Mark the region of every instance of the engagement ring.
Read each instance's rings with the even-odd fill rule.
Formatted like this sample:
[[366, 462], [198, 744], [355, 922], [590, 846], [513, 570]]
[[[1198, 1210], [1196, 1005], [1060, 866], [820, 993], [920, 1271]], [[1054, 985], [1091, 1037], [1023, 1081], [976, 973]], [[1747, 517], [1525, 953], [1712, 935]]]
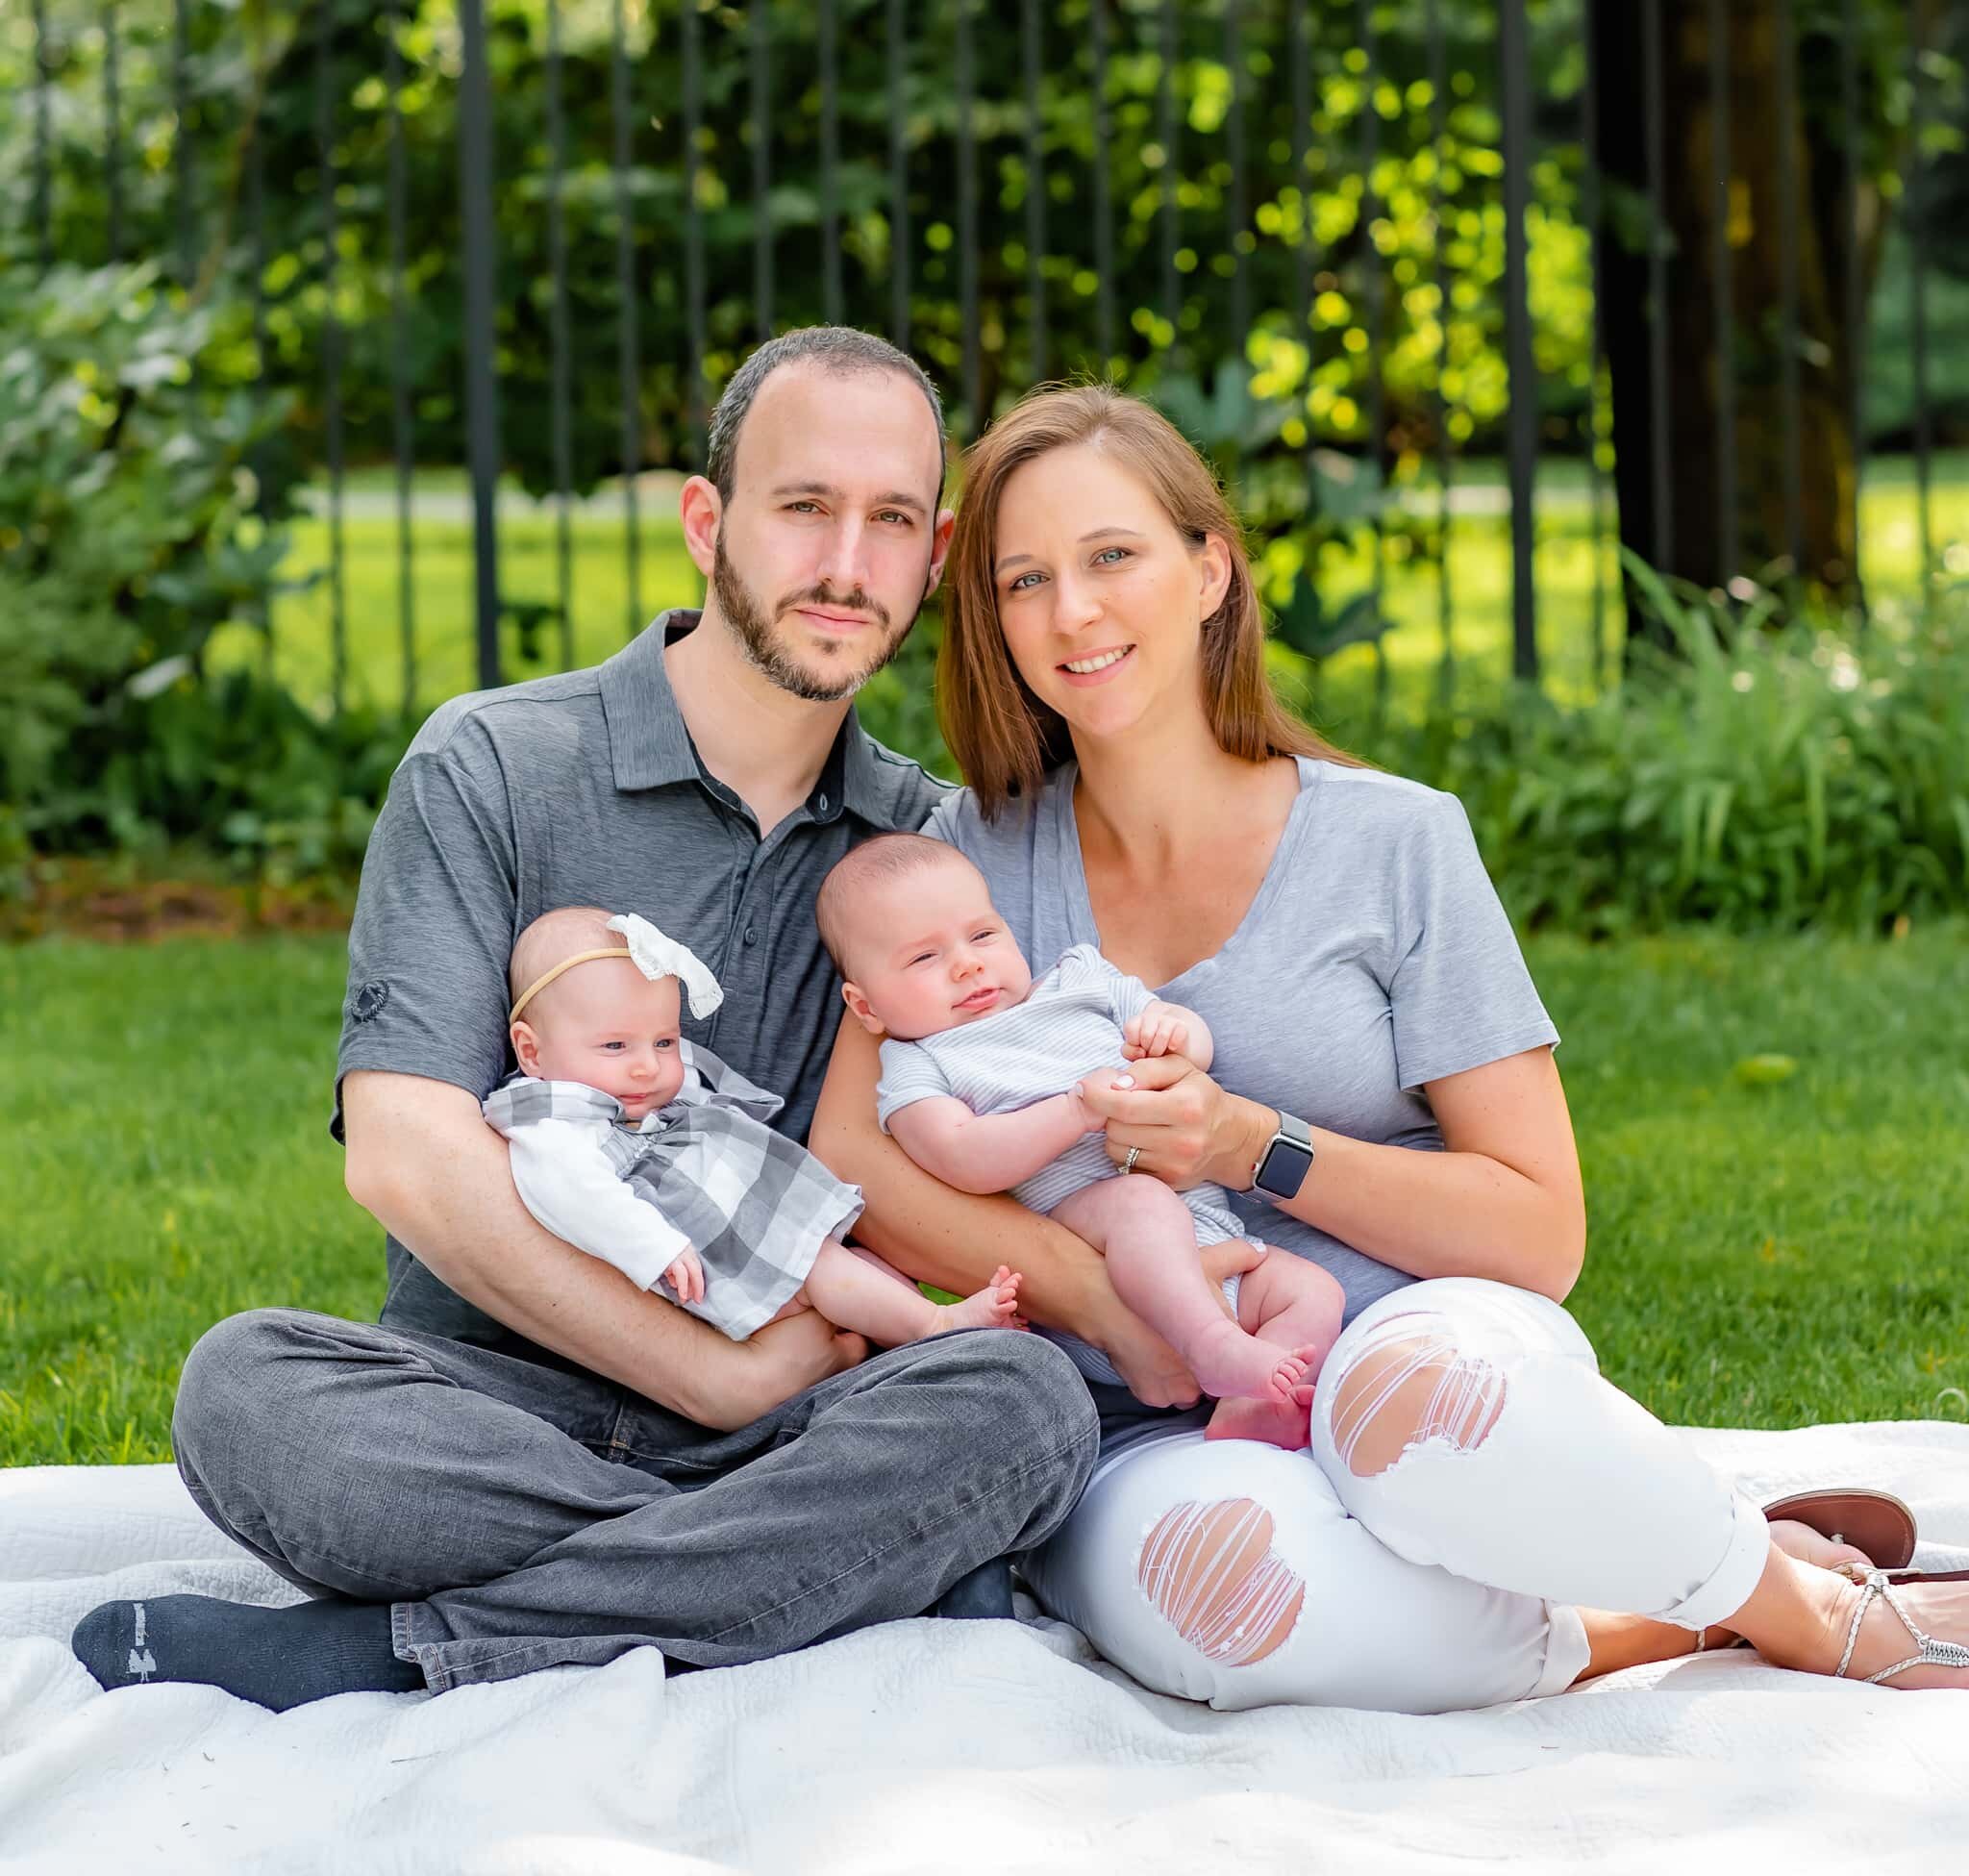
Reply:
[[1122, 1167], [1122, 1173], [1131, 1174], [1134, 1171], [1135, 1163], [1140, 1156], [1141, 1150], [1138, 1146], [1132, 1145], [1128, 1150]]

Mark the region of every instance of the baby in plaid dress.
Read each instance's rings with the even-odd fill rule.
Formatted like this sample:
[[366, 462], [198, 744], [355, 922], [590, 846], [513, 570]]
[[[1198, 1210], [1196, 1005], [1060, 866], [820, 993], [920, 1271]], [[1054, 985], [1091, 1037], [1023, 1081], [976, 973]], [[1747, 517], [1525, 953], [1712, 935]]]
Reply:
[[766, 1125], [784, 1103], [679, 1034], [682, 993], [688, 992], [692, 1016], [708, 1015], [723, 998], [715, 980], [690, 951], [637, 916], [575, 907], [546, 913], [525, 928], [511, 959], [511, 1038], [520, 1069], [483, 1103], [486, 1119], [509, 1140], [515, 1189], [542, 1226], [740, 1340], [778, 1316], [810, 1305], [829, 1320], [886, 1347], [964, 1327], [1025, 1327], [1015, 1312], [1020, 1276], [1001, 1264], [988, 1287], [954, 1305], [938, 1305], [882, 1261], [840, 1240], [863, 1209], [860, 1189], [836, 1180], [811, 1153]]
[[922, 836], [891, 833], [860, 845], [834, 867], [820, 889], [816, 912], [853, 1015], [882, 1040], [877, 1117], [915, 1163], [962, 1190], [1004, 1191], [1061, 1223], [1105, 1255], [1117, 1295], [1178, 1349], [1205, 1392], [1219, 1398], [1211, 1437], [1259, 1438], [1296, 1449], [1307, 1445], [1311, 1383], [1339, 1330], [1345, 1298], [1333, 1276], [1311, 1262], [1275, 1251], [1219, 1296], [1204, 1273], [1198, 1247], [1247, 1236], [1222, 1187], [1203, 1183], [1180, 1192], [1151, 1175], [1127, 1176], [1110, 1160], [1102, 1123], [1080, 1097], [1083, 1083], [1121, 1060], [1178, 1054], [1208, 1070], [1214, 1049], [1209, 1028], [1194, 1012], [1161, 1001], [1088, 945], [1074, 946], [1036, 981], [974, 864], [954, 847]]

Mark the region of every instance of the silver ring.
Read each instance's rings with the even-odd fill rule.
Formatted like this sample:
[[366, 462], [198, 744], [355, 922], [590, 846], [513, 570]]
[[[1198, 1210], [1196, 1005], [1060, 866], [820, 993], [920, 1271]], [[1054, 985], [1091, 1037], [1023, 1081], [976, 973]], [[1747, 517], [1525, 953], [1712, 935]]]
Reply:
[[1133, 1145], [1128, 1148], [1121, 1169], [1124, 1174], [1133, 1174], [1141, 1152], [1140, 1146]]

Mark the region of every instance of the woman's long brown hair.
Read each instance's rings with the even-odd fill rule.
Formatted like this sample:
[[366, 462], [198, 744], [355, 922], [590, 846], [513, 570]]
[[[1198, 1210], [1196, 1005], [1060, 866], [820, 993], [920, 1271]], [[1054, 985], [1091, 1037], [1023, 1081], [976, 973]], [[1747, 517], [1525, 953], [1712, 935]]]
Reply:
[[1263, 663], [1264, 623], [1241, 528], [1208, 464], [1165, 417], [1142, 401], [1102, 384], [1035, 390], [1001, 418], [966, 453], [960, 513], [946, 572], [942, 641], [936, 675], [938, 716], [944, 738], [988, 820], [1014, 795], [1031, 801], [1046, 773], [1072, 754], [1065, 720], [1037, 699], [1016, 671], [999, 626], [994, 570], [997, 513], [1007, 481], [1021, 466], [1055, 450], [1085, 444], [1109, 455], [1150, 488], [1179, 533], [1199, 550], [1211, 533], [1224, 539], [1233, 574], [1222, 604], [1202, 625], [1203, 703], [1219, 747], [1249, 762], [1294, 754], [1356, 764], [1288, 712], [1273, 692]]

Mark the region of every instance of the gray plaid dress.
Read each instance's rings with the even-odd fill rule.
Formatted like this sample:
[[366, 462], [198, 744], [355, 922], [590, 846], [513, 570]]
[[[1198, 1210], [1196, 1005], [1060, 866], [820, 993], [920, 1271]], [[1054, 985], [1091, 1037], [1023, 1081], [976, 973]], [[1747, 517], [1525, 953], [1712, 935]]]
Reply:
[[484, 1116], [510, 1143], [515, 1187], [536, 1220], [557, 1235], [623, 1270], [639, 1287], [680, 1300], [661, 1275], [685, 1248], [696, 1251], [706, 1274], [705, 1299], [680, 1305], [739, 1341], [768, 1321], [802, 1285], [822, 1244], [846, 1233], [863, 1210], [860, 1190], [836, 1179], [806, 1149], [766, 1125], [784, 1105], [704, 1048], [685, 1041], [685, 1078], [676, 1098], [633, 1126], [615, 1098], [580, 1083], [544, 1081], [515, 1074], [484, 1101]]

